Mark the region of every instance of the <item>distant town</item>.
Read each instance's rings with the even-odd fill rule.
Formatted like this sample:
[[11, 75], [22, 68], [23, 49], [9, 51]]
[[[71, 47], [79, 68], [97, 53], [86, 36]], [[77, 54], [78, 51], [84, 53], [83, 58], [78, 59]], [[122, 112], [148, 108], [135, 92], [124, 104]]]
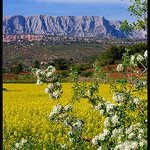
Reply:
[[90, 42], [88, 43], [92, 42], [96, 42], [105, 44], [109, 43], [110, 44], [125, 44], [130, 45], [134, 44], [143, 43], [147, 42], [147, 39], [146, 38], [142, 39], [134, 39], [118, 38], [96, 38], [88, 37], [90, 38], [86, 37], [79, 37], [63, 36], [58, 36], [44, 35], [40, 34], [42, 35], [36, 34], [13, 34], [15, 35], [11, 34], [10, 35], [8, 34], [4, 34], [3, 37], [3, 42], [15, 42], [19, 40], [36, 41], [63, 41], [67, 40], [74, 41], [81, 41]]

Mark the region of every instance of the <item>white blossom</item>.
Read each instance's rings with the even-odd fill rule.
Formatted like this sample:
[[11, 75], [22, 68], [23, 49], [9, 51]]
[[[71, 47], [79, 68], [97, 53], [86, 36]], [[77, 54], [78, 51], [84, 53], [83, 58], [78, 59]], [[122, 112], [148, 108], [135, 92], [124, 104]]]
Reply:
[[56, 85], [60, 87], [62, 85], [58, 82], [56, 82]]
[[120, 122], [117, 120], [120, 118], [116, 115], [112, 116], [112, 119], [111, 120], [114, 125], [115, 125]]
[[98, 140], [104, 141], [105, 139], [105, 134], [103, 134], [105, 133], [101, 134], [98, 136]]
[[22, 148], [21, 145], [22, 147], [22, 143], [16, 143], [15, 145], [17, 149], [18, 147], [18, 149]]
[[55, 114], [59, 114], [62, 108], [62, 107], [59, 102], [57, 105], [53, 107], [53, 111], [49, 113], [51, 114], [48, 116], [48, 120], [54, 119], [53, 118]]
[[140, 147], [144, 147], [142, 146], [147, 145], [147, 141], [143, 139], [139, 142]]
[[59, 90], [57, 90], [53, 92], [53, 96], [56, 98], [58, 98], [59, 94], [60, 96]]
[[130, 134], [132, 132], [132, 128], [127, 128], [125, 132], [126, 134]]
[[68, 124], [66, 120], [64, 120], [64, 122], [62, 124], [63, 127], [68, 127]]
[[127, 139], [123, 144], [125, 150], [131, 150], [131, 141], [130, 143]]
[[74, 138], [69, 138], [69, 141], [73, 143], [75, 140]]
[[90, 94], [91, 96], [91, 91], [90, 90], [87, 91], [89, 96]]
[[118, 64], [117, 67], [117, 71], [119, 72], [123, 71], [124, 68], [122, 64]]
[[38, 77], [36, 85], [37, 84], [38, 85], [42, 85], [44, 83], [40, 81], [40, 77], [39, 79]]
[[60, 115], [59, 118], [63, 118], [66, 117], [66, 114], [64, 113]]
[[137, 105], [139, 105], [141, 102], [141, 98], [134, 97], [133, 102]]
[[51, 77], [53, 74], [53, 72], [47, 72], [46, 75], [46, 77]]
[[113, 113], [113, 109], [117, 106], [114, 104], [108, 104], [106, 107], [106, 109], [107, 113], [112, 114]]
[[115, 150], [124, 150], [124, 148], [123, 144], [121, 144], [117, 145], [114, 149]]
[[115, 128], [112, 132], [111, 138], [112, 137], [113, 138], [117, 138], [118, 130]]
[[[56, 105], [57, 109], [56, 113], [59, 113], [61, 111], [62, 107], [60, 103], [59, 103]], [[54, 112], [54, 109], [53, 110]]]
[[37, 68], [33, 68], [31, 71], [35, 77], [36, 76], [38, 76], [36, 74], [38, 69]]
[[104, 126], [107, 127], [111, 126], [110, 125], [110, 117], [106, 117], [104, 122]]
[[74, 132], [70, 131], [66, 134], [69, 136], [72, 136], [70, 135]]
[[143, 85], [146, 86], [147, 85], [147, 81], [143, 81]]
[[45, 93], [48, 94], [49, 92], [49, 90], [46, 86], [45, 91]]
[[94, 107], [96, 112], [97, 111], [99, 110], [99, 107], [97, 106]]
[[102, 103], [98, 103], [97, 107], [98, 106], [100, 108], [101, 108], [103, 104]]
[[131, 139], [135, 137], [135, 133], [130, 133], [128, 137], [128, 139]]
[[96, 145], [98, 144], [99, 136], [95, 136], [92, 140], [92, 142], [95, 146]]
[[55, 114], [53, 111], [49, 113], [51, 114], [48, 116], [48, 120], [50, 121], [53, 117]]
[[54, 85], [55, 84], [52, 84], [48, 85], [48, 87], [49, 89], [53, 89]]
[[114, 92], [113, 97], [114, 102], [123, 102], [124, 101], [124, 97], [123, 93]]
[[49, 67], [46, 69], [47, 74], [46, 72], [46, 77], [48, 78], [51, 77], [55, 72], [56, 74], [56, 70], [55, 67], [51, 66], [47, 66]]
[[66, 142], [64, 145], [60, 144], [61, 146], [61, 148], [66, 149], [67, 147], [66, 146]]
[[104, 111], [102, 108], [100, 111], [100, 115], [103, 115]]
[[142, 134], [139, 134], [137, 137], [138, 139], [142, 139]]
[[136, 61], [143, 61], [144, 58], [142, 57], [144, 56], [138, 55], [136, 59], [138, 60]]
[[70, 105], [66, 105], [64, 108], [66, 111], [71, 110], [73, 108], [72, 105], [68, 106]]
[[134, 61], [135, 60], [135, 56], [133, 55], [131, 55], [131, 61]]
[[26, 140], [22, 140], [21, 143], [24, 144], [28, 141]]
[[137, 123], [132, 125], [131, 124], [130, 129], [135, 130], [139, 130], [140, 133], [140, 129], [143, 133], [145, 131], [139, 127], [141, 126], [140, 123]]
[[82, 123], [79, 119], [77, 122], [72, 125], [76, 131], [77, 132], [81, 131], [82, 127]]
[[132, 55], [131, 54], [130, 65], [133, 65], [135, 68], [137, 65], [135, 62], [135, 57], [136, 56]]
[[70, 118], [68, 117], [67, 116], [66, 121], [69, 122]]
[[139, 132], [140, 133], [144, 134], [144, 129], [141, 129], [140, 127]]
[[41, 71], [40, 69], [36, 69], [36, 71], [35, 75], [38, 77], [40, 75]]
[[102, 150], [102, 146], [101, 146], [96, 150]]
[[137, 149], [138, 147], [138, 142], [136, 141], [132, 142], [131, 143], [131, 148], [133, 149]]
[[147, 49], [144, 53], [144, 57], [147, 58], [148, 54], [148, 50]]
[[104, 129], [103, 132], [103, 133], [105, 136], [109, 134], [110, 133], [108, 129]]

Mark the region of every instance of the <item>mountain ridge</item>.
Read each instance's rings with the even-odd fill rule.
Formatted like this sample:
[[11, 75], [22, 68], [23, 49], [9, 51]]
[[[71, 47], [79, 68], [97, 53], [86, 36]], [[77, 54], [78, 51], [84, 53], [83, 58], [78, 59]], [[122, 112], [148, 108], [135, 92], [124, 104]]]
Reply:
[[64, 35], [76, 37], [88, 37], [109, 38], [146, 38], [146, 36], [145, 31], [137, 31], [133, 30], [133, 32], [129, 34], [128, 34], [120, 29], [121, 21], [117, 20], [108, 20], [106, 19], [102, 16], [59, 16], [39, 15], [24, 16], [20, 15], [13, 15], [9, 16], [4, 16], [3, 19], [3, 34], [37, 34], [58, 35]]

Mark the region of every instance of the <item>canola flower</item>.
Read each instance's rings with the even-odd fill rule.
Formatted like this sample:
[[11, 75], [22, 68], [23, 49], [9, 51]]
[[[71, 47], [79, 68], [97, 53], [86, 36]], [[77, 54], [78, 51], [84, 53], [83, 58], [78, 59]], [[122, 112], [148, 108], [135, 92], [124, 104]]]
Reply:
[[[4, 139], [3, 149], [10, 149], [10, 147], [7, 143], [7, 141], [10, 145], [15, 147], [15, 143], [20, 143], [20, 139], [25, 138], [28, 142], [28, 144], [32, 147], [36, 149], [38, 147], [42, 149], [44, 148], [48, 149], [49, 148], [55, 149], [56, 143], [60, 143], [60, 140], [62, 145], [67, 144], [67, 147], [72, 148], [70, 142], [68, 142], [68, 138], [66, 134], [68, 128], [62, 128], [62, 125], [55, 123], [57, 124], [50, 123], [47, 118], [55, 105], [57, 105], [57, 101], [50, 100], [48, 96], [43, 89], [47, 87], [47, 84], [43, 84], [42, 86], [38, 86], [35, 84], [2, 84], [9, 91], [3, 91], [3, 121], [4, 135], [6, 139]], [[87, 122], [86, 127], [87, 131], [83, 131], [83, 135], [89, 138], [91, 138], [96, 134], [103, 130], [103, 122], [102, 124], [103, 119], [98, 112], [96, 114], [91, 108], [91, 106], [85, 99], [71, 105], [64, 105], [69, 102], [71, 95], [71, 83], [63, 83], [63, 89], [65, 92], [60, 99], [60, 103], [65, 107], [66, 111], [71, 109], [73, 106], [74, 112], [78, 118], [82, 118]], [[104, 97], [109, 95], [111, 100], [111, 94], [109, 94], [109, 89], [110, 91], [109, 85], [101, 85], [102, 89], [105, 89], [101, 92]]]
[[[37, 86], [36, 84], [3, 84], [4, 87], [8, 89], [8, 91], [3, 91], [3, 121], [4, 135], [6, 139], [4, 139], [3, 149], [11, 149], [7, 142], [11, 144], [11, 146], [15, 147], [15, 143], [20, 143], [22, 138], [27, 140], [29, 145], [33, 148], [47, 149], [51, 147], [53, 149], [57, 148], [57, 143], [61, 143], [63, 145], [67, 145], [68, 149], [72, 148], [72, 144], [68, 140], [66, 133], [70, 131], [66, 128], [62, 128], [61, 124], [54, 123], [50, 123], [47, 118], [50, 114], [51, 111], [53, 111], [53, 107], [57, 104], [57, 101], [50, 100], [48, 96], [43, 89], [48, 86], [45, 84], [41, 86]], [[60, 99], [61, 104], [65, 107], [66, 111], [67, 111], [73, 108], [74, 112], [78, 118], [82, 118], [86, 123], [86, 128], [85, 126], [86, 131], [83, 131], [83, 136], [89, 138], [93, 138], [93, 136], [103, 132], [104, 128], [105, 128], [103, 124], [105, 120], [105, 125], [108, 126], [109, 122], [103, 118], [100, 114], [100, 110], [96, 112], [92, 109], [90, 104], [84, 99], [71, 105], [64, 105], [68, 103], [71, 96], [71, 83], [63, 83], [62, 88], [65, 92]], [[110, 103], [107, 107], [105, 111], [112, 113], [115, 106], [112, 98], [113, 96], [113, 92], [109, 94], [110, 88], [108, 84], [100, 84], [99, 88], [101, 96], [110, 101]], [[144, 94], [141, 97], [141, 99], [146, 99], [148, 95]], [[98, 104], [98, 108], [102, 110], [103, 105]], [[89, 149], [94, 148], [93, 145], [89, 145]], [[75, 147], [78, 147], [77, 143]], [[107, 134], [106, 130], [104, 133]], [[101, 134], [101, 139], [103, 137]], [[142, 141], [140, 143], [142, 146]]]

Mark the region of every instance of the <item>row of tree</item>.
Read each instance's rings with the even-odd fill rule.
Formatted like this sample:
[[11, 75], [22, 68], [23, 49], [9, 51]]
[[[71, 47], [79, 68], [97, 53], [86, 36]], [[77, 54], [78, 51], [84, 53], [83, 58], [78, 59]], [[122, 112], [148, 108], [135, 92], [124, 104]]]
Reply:
[[98, 59], [101, 65], [104, 66], [110, 64], [108, 65], [112, 65], [118, 63], [118, 61], [120, 61], [124, 52], [125, 52], [125, 48], [130, 49], [131, 49], [130, 54], [131, 55], [137, 53], [143, 54], [146, 49], [147, 51], [147, 44], [145, 43], [141, 43], [139, 44], [127, 46], [122, 45], [118, 47], [114, 45], [112, 46], [103, 53], [100, 55]]

